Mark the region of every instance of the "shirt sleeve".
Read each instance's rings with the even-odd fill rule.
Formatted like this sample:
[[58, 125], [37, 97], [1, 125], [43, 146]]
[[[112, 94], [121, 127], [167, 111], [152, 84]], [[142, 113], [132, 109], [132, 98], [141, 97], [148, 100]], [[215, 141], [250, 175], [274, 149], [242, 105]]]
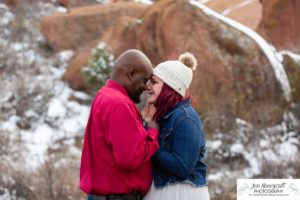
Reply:
[[205, 144], [202, 137], [203, 133], [202, 134], [201, 128], [198, 127], [194, 121], [188, 118], [184, 118], [184, 119], [180, 121], [172, 131], [172, 137], [171, 150], [169, 151], [161, 147], [157, 152], [154, 157], [154, 161], [156, 165], [162, 168], [170, 173], [183, 178], [187, 177], [191, 173], [195, 166], [199, 156], [201, 147]]
[[107, 133], [107, 143], [111, 146], [116, 163], [120, 166], [128, 170], [133, 170], [141, 166], [146, 162], [150, 160], [151, 156], [158, 150], [159, 146], [157, 139], [158, 135], [158, 130], [151, 128], [148, 131], [143, 127], [142, 122], [133, 106], [127, 103], [120, 103], [115, 106], [111, 109], [111, 114], [108, 120]]

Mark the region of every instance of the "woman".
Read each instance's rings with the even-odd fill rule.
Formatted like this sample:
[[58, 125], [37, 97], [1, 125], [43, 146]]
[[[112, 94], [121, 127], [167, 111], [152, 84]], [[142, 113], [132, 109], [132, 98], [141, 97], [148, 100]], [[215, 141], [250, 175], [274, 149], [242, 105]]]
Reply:
[[155, 105], [156, 111], [153, 117], [159, 124], [160, 128], [160, 134], [159, 138], [160, 148], [153, 158], [154, 181], [144, 200], [205, 200], [209, 199], [206, 176], [207, 166], [204, 161], [205, 147], [205, 137], [199, 117], [197, 113], [191, 105], [191, 98], [186, 96], [186, 92], [192, 80], [193, 72], [191, 71], [196, 69], [197, 62], [194, 56], [188, 52], [179, 57], [179, 61], [167, 61], [160, 64], [154, 69], [152, 78], [148, 86], [148, 90], [149, 96], [148, 101], [148, 105]]

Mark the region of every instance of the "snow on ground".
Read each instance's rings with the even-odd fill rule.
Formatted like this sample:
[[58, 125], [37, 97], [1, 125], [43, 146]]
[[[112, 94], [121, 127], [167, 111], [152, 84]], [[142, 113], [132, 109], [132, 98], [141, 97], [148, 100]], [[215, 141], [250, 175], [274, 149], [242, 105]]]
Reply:
[[56, 12], [67, 13], [68, 11], [68, 9], [64, 7], [60, 6], [59, 6], [56, 11]]
[[[56, 141], [65, 138], [73, 138], [78, 135], [81, 136], [84, 134], [84, 130], [89, 114], [90, 107], [86, 105], [82, 105], [75, 101], [70, 100], [70, 97], [75, 97], [78, 99], [89, 100], [91, 97], [84, 93], [73, 90], [61, 80], [65, 69], [64, 67], [59, 69], [52, 66], [47, 66], [49, 74], [41, 74], [32, 80], [35, 84], [39, 84], [40, 81], [44, 81], [46, 80], [54, 85], [53, 90], [53, 97], [47, 102], [45, 102], [46, 111], [43, 116], [40, 116], [40, 119], [30, 126], [33, 127], [29, 130], [22, 130], [20, 131], [16, 125], [20, 117], [14, 115], [10, 117], [8, 121], [1, 123], [0, 129], [12, 132], [19, 132], [24, 141], [27, 143], [27, 147], [29, 151], [27, 155], [27, 167], [38, 167], [45, 159], [48, 148], [53, 146]], [[65, 62], [67, 61], [66, 57], [70, 58], [72, 54], [70, 51], [66, 51], [57, 55], [57, 57]], [[30, 109], [25, 112], [26, 117], [34, 116], [38, 114], [34, 111]], [[39, 94], [36, 98], [41, 99], [43, 94]]]
[[0, 17], [1, 15], [0, 22], [0, 26], [4, 26], [8, 24], [12, 21], [13, 21], [15, 17], [14, 16], [9, 10], [7, 6], [5, 4], [1, 4], [0, 2]]
[[[84, 130], [89, 114], [90, 107], [86, 105], [82, 105], [75, 101], [70, 100], [70, 96], [75, 96], [80, 99], [86, 100], [91, 98], [87, 94], [73, 90], [61, 80], [63, 73], [65, 69], [63, 68], [59, 70], [59, 69], [52, 67], [49, 68], [55, 70], [49, 70], [54, 72], [53, 80], [55, 85], [53, 89], [54, 95], [45, 106], [48, 107], [45, 116], [46, 121], [44, 120], [39, 121], [36, 127], [32, 130], [27, 131], [23, 131], [22, 134], [28, 143], [30, 148], [31, 154], [34, 157], [27, 160], [31, 160], [30, 166], [37, 166], [44, 159], [47, 148], [52, 146], [55, 141], [65, 138], [73, 138], [79, 134], [80, 137], [84, 134]], [[66, 63], [73, 53], [69, 51], [65, 52], [62, 52], [57, 56]], [[36, 163], [32, 162], [33, 159]], [[61, 76], [57, 76], [58, 73]], [[58, 72], [61, 70], [63, 72]]]
[[200, 2], [204, 4], [210, 1], [211, 0], [199, 0]]
[[[38, 166], [43, 160], [46, 156], [46, 152], [48, 148], [53, 146], [55, 142], [61, 139], [68, 138], [73, 138], [76, 136], [81, 136], [84, 134], [84, 130], [89, 114], [89, 106], [81, 105], [77, 102], [73, 101], [69, 101], [68, 99], [74, 92], [64, 84], [61, 89], [62, 91], [57, 93], [49, 102], [48, 107], [47, 113], [45, 117], [48, 121], [41, 120], [33, 130], [25, 131], [21, 132], [24, 138], [28, 143], [30, 154], [28, 161], [30, 161], [28, 166], [33, 167]], [[48, 125], [50, 121], [51, 125]]]
[[206, 146], [210, 148], [212, 150], [216, 150], [222, 145], [222, 141], [220, 140], [215, 140], [211, 141], [209, 139], [206, 143]]
[[151, 5], [153, 4], [153, 1], [151, 0], [135, 0], [135, 2], [144, 3], [142, 4]]
[[233, 27], [247, 35], [253, 39], [260, 47], [268, 59], [270, 63], [273, 68], [275, 75], [277, 79], [280, 83], [284, 94], [286, 99], [289, 101], [291, 98], [291, 90], [288, 78], [284, 68], [280, 61], [279, 61], [270, 47], [270, 46], [260, 35], [249, 28], [239, 23], [220, 14], [210, 9], [204, 5], [200, 2], [195, 0], [190, 0], [189, 2], [193, 5], [199, 8], [205, 13], [218, 19]]
[[[235, 180], [235, 177], [242, 178], [251, 178], [261, 173], [266, 162], [270, 162], [274, 165], [279, 165], [282, 163], [286, 163], [297, 160], [300, 154], [299, 148], [300, 142], [300, 138], [299, 133], [295, 132], [296, 128], [294, 127], [299, 127], [299, 122], [290, 111], [284, 114], [284, 119], [280, 124], [260, 130], [255, 130], [251, 124], [241, 119], [236, 120], [237, 129], [234, 132], [232, 136], [229, 135], [233, 133], [223, 133], [217, 134], [212, 138], [208, 139], [206, 144], [209, 156], [209, 163], [221, 162], [217, 166], [220, 166], [217, 171], [214, 167], [208, 175], [208, 180], [211, 182], [217, 183], [222, 180], [227, 179], [231, 179]], [[231, 160], [233, 163], [235, 158], [239, 159], [239, 162], [246, 161], [247, 165], [244, 167], [236, 168], [240, 170], [232, 170], [227, 160]], [[292, 168], [296, 166], [291, 166]]]
[[284, 50], [285, 51], [280, 51], [276, 54], [282, 59], [283, 59], [282, 56], [285, 55], [289, 56], [291, 58], [297, 63], [300, 65], [300, 55], [298, 54], [296, 54], [290, 51]]
[[219, 181], [223, 179], [224, 175], [226, 172], [222, 172], [220, 171], [214, 174], [208, 174], [208, 178], [207, 176], [208, 181]]
[[[0, 120], [0, 131], [8, 133], [13, 133], [25, 143], [25, 148], [23, 152], [26, 161], [25, 165], [30, 168], [36, 168], [47, 158], [47, 149], [57, 146], [56, 141], [64, 139], [72, 141], [77, 136], [83, 137], [85, 127], [89, 114], [89, 105], [82, 104], [77, 101], [86, 102], [90, 100], [90, 96], [82, 92], [72, 90], [62, 79], [68, 62], [75, 53], [69, 50], [58, 53], [49, 58], [44, 56], [41, 49], [37, 48], [38, 42], [43, 42], [43, 38], [34, 24], [34, 19], [38, 20], [42, 16], [57, 11], [53, 4], [45, 3], [38, 3], [39, 11], [35, 14], [26, 12], [28, 18], [24, 19], [24, 21], [30, 29], [26, 30], [19, 40], [8, 40], [11, 30], [9, 24], [16, 18], [6, 5], [0, 3], [0, 25], [1, 29], [6, 31], [0, 32], [0, 49], [5, 47], [5, 56], [11, 59], [7, 61], [7, 66], [15, 66], [14, 70], [4, 75], [1, 81], [2, 87], [0, 87], [0, 103], [10, 108], [7, 119], [4, 115]], [[27, 101], [33, 101], [25, 104], [21, 109], [25, 109], [23, 117], [14, 110], [23, 99]], [[30, 126], [24, 129], [19, 127], [18, 123], [25, 119], [34, 119], [34, 121], [29, 121]], [[79, 151], [74, 150], [73, 143], [67, 144], [70, 152], [80, 155]], [[33, 8], [23, 8], [27, 10]], [[34, 67], [39, 68], [34, 71]], [[34, 40], [29, 39], [34, 38]]]

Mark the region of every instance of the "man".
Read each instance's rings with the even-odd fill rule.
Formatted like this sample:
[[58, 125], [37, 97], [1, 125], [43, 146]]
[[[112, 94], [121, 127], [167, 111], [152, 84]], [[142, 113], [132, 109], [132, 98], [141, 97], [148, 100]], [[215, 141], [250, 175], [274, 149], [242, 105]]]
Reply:
[[158, 128], [155, 122], [148, 122], [148, 131], [143, 128], [141, 116], [134, 103], [138, 103], [142, 92], [146, 89], [146, 84], [152, 74], [152, 66], [150, 61], [141, 51], [135, 50], [128, 50], [119, 56], [116, 61], [112, 73], [112, 79], [107, 81], [106, 85], [99, 90], [94, 99], [86, 129], [83, 146], [80, 171], [80, 187], [84, 192], [88, 194], [88, 199], [106, 200], [110, 199], [127, 200], [136, 200], [146, 193], [152, 182], [152, 170], [150, 160], [151, 156], [157, 151], [159, 147], [157, 139], [158, 133]]

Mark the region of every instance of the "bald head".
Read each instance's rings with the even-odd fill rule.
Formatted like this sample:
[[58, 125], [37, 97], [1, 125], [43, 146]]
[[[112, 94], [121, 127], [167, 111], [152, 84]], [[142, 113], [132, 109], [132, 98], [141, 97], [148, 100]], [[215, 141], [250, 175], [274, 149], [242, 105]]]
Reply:
[[121, 71], [130, 67], [141, 68], [141, 69], [144, 68], [147, 70], [153, 71], [152, 70], [152, 65], [149, 59], [144, 53], [140, 51], [135, 49], [131, 49], [124, 52], [116, 59], [115, 64], [113, 70], [112, 78], [114, 79], [115, 76], [118, 76]]
[[127, 91], [130, 98], [137, 104], [140, 100], [140, 96], [143, 91], [146, 90], [146, 83], [150, 78], [152, 74], [152, 65], [148, 57], [142, 52], [138, 50], [132, 49], [124, 52], [116, 59], [112, 74], [112, 79], [118, 82], [125, 87]]

